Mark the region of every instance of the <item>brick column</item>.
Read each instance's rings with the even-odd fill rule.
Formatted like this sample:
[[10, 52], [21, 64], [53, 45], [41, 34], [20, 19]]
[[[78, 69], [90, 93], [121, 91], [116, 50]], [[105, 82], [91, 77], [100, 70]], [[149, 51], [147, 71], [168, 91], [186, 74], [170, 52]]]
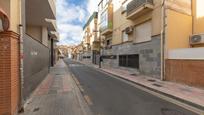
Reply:
[[20, 92], [19, 87], [19, 76], [20, 78], [19, 71], [19, 35], [11, 31], [6, 31], [8, 32], [1, 32], [0, 35], [0, 115], [13, 115], [17, 113], [18, 106], [19, 102], [19, 96]]

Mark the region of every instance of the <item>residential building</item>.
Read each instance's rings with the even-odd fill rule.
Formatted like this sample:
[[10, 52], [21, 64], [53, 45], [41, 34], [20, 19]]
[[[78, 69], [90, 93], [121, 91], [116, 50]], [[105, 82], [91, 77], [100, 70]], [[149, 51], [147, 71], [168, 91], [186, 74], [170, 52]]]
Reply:
[[78, 61], [82, 61], [83, 60], [84, 52], [83, 44], [81, 43], [79, 44], [73, 48], [73, 59], [74, 59]]
[[65, 45], [58, 45], [57, 48], [61, 50], [62, 54], [66, 57], [68, 57], [69, 53], [68, 52], [69, 46]]
[[62, 53], [65, 57], [72, 58], [72, 51], [74, 47], [77, 47], [75, 46], [63, 45], [59, 45], [58, 44], [57, 49], [60, 49]]
[[43, 0], [45, 1], [37, 0], [26, 0], [24, 4], [22, 4], [23, 8], [22, 7], [22, 11], [24, 7], [25, 9], [22, 13], [23, 18], [25, 25], [23, 37], [23, 51], [24, 59], [23, 57], [24, 69], [24, 92], [24, 99], [26, 100], [32, 92], [45, 77], [49, 71], [49, 67], [54, 65], [55, 63], [55, 55], [56, 43], [58, 40], [59, 36], [57, 32], [56, 21], [56, 5], [55, 7], [56, 1], [54, 0]]
[[[98, 19], [100, 31], [100, 37], [104, 48], [100, 51], [103, 58], [103, 66], [124, 69], [133, 72], [133, 74], [140, 74], [158, 78], [159, 79], [173, 81], [190, 85], [204, 87], [204, 82], [203, 75], [201, 71], [203, 68], [203, 61], [204, 57], [202, 52], [203, 50], [203, 42], [202, 42], [204, 30], [203, 31], [204, 22], [203, 8], [200, 4], [204, 4], [202, 0], [128, 0], [101, 0], [98, 6]], [[195, 43], [194, 43], [196, 39], [200, 39]]]
[[103, 49], [101, 52], [103, 59], [102, 65], [104, 66], [117, 68], [124, 69], [131, 71], [135, 74], [142, 74], [160, 78], [161, 62], [160, 58], [161, 56], [161, 48], [160, 44], [161, 38], [161, 1], [159, 0], [102, 0], [99, 4], [99, 14], [98, 18], [99, 26], [101, 33], [101, 39], [103, 42]]
[[96, 12], [94, 12], [90, 17], [85, 25], [83, 29], [84, 30], [83, 35], [83, 43], [85, 50], [82, 57], [84, 59], [82, 60], [90, 63], [97, 64], [98, 64], [99, 60], [99, 44], [100, 46], [99, 38], [98, 21], [98, 13]]
[[55, 61], [55, 49], [59, 36], [57, 32], [56, 23], [56, 15], [55, 0], [0, 0], [0, 9], [2, 9], [8, 17], [10, 22], [9, 26], [9, 30], [4, 31], [0, 33], [0, 55], [1, 53], [0, 60], [0, 69], [0, 88], [2, 89], [0, 92], [0, 114], [12, 115], [16, 114], [18, 110], [22, 107], [24, 103], [39, 84], [46, 76], [49, 71], [49, 67], [54, 65]]
[[203, 43], [204, 35], [203, 37], [204, 29], [204, 15], [203, 10], [204, 12], [204, 6], [203, 8], [204, 1], [202, 0], [178, 0], [170, 1], [172, 0], [168, 0], [165, 2], [166, 8], [163, 9], [165, 13], [166, 17], [164, 17], [164, 30], [164, 65], [163, 65], [165, 69], [164, 72], [164, 78], [165, 80], [172, 81], [193, 86], [202, 87], [203, 89], [204, 85], [204, 77], [203, 73], [204, 65], [204, 57], [203, 53], [204, 49], [204, 41]]

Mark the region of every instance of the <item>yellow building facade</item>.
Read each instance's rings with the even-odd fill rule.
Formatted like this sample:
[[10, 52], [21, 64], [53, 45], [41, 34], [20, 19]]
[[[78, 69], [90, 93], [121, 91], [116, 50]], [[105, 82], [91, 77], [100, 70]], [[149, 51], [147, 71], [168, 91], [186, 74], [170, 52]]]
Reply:
[[204, 44], [203, 39], [204, 39], [203, 35], [204, 31], [204, 12], [203, 14], [204, 9], [202, 4], [204, 4], [204, 0], [173, 0], [175, 1], [166, 0], [165, 2], [166, 6], [164, 10], [166, 16], [164, 19], [165, 25], [164, 30], [165, 34], [164, 38], [165, 44], [163, 44], [164, 46], [164, 58], [163, 62], [164, 66], [164, 79], [171, 81], [182, 83], [194, 86], [200, 87], [204, 87], [204, 78], [202, 70], [204, 67], [204, 54], [203, 56]]
[[[158, 78], [159, 79], [180, 82], [191, 85], [203, 86], [204, 79], [199, 70], [202, 68], [204, 56], [202, 52], [203, 50], [203, 38], [204, 28], [203, 0], [101, 0], [98, 5], [99, 9], [98, 22], [103, 49], [101, 50], [101, 54], [103, 57], [103, 66], [125, 69], [137, 74], [142, 74]], [[180, 65], [171, 66], [175, 61], [180, 61]], [[190, 68], [186, 68], [189, 64], [195, 64], [196, 68], [191, 65]], [[199, 39], [198, 43], [192, 43], [195, 38], [195, 40]], [[197, 76], [192, 80], [193, 74]], [[176, 67], [184, 68], [178, 72], [179, 68]], [[199, 60], [200, 66], [196, 65]], [[182, 73], [186, 73], [182, 75], [176, 73]], [[202, 78], [202, 80], [198, 80]]]
[[102, 0], [99, 4], [99, 26], [101, 33], [101, 38], [103, 42], [103, 49], [100, 54], [103, 56], [103, 66], [114, 67], [129, 70], [136, 74], [140, 74], [151, 75], [149, 76], [160, 78], [160, 56], [161, 58], [160, 52], [161, 26], [162, 22], [161, 13], [162, 5], [161, 7], [162, 1], [160, 0], [138, 0], [140, 1], [132, 0]]
[[99, 53], [99, 48], [100, 44], [99, 39], [98, 20], [98, 12], [94, 12], [89, 18], [85, 25], [84, 26], [83, 31], [84, 29], [83, 34], [83, 44], [84, 50], [82, 55], [80, 56], [82, 56], [82, 60], [90, 63], [96, 64], [98, 63]]

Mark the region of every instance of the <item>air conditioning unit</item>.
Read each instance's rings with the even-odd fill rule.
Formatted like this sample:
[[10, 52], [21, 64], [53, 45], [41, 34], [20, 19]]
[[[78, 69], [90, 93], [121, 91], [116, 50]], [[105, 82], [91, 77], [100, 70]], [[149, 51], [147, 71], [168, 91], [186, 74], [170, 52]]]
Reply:
[[128, 26], [125, 30], [126, 34], [131, 34], [133, 31], [133, 27], [131, 25], [129, 28]]
[[204, 34], [196, 34], [198, 35], [194, 35], [190, 36], [190, 45], [204, 44]]

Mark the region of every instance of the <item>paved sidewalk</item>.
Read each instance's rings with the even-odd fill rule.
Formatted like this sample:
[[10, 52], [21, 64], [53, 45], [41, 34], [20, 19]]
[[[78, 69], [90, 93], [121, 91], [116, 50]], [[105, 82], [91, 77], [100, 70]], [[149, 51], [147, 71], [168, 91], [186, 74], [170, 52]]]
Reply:
[[60, 60], [56, 65], [55, 67], [51, 68], [51, 69], [49, 74], [36, 90], [26, 104], [25, 111], [22, 115], [92, 115], [88, 106], [81, 94], [79, 90], [71, 76], [67, 67], [63, 60]]
[[[157, 92], [167, 95], [185, 102], [191, 105], [193, 105], [199, 108], [204, 110], [204, 89], [201, 89], [180, 84], [166, 81], [161, 81], [161, 80], [146, 76], [138, 75], [139, 76], [134, 75], [130, 75], [132, 74], [132, 72], [120, 69], [116, 69], [108, 67], [99, 68], [105, 72], [115, 75], [121, 78], [135, 83], [142, 86], [150, 89]], [[96, 68], [98, 68], [98, 65], [91, 64], [84, 62], [79, 62]]]

